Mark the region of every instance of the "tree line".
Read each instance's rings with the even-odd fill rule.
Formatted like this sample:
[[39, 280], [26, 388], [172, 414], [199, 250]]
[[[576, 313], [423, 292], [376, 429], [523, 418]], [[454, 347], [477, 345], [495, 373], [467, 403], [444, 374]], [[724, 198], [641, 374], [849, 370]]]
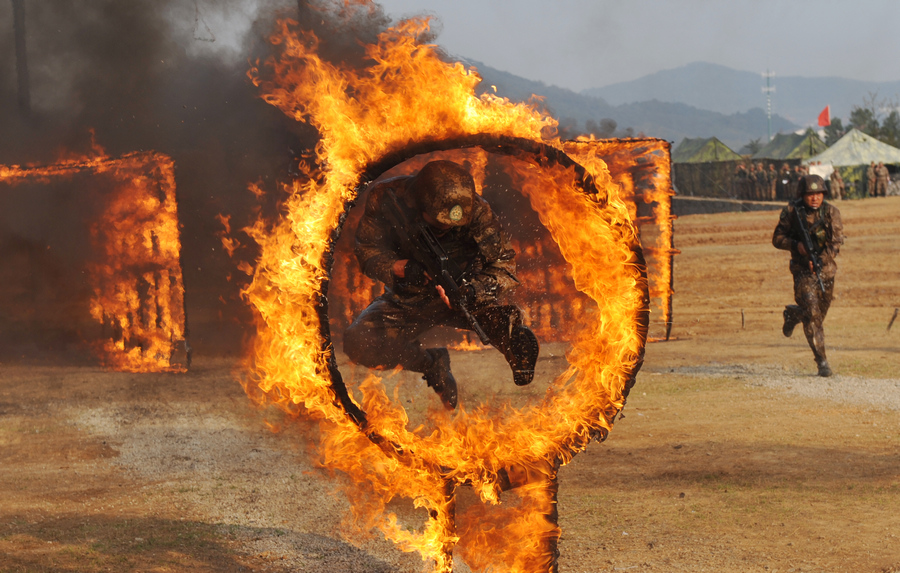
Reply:
[[[895, 147], [900, 147], [900, 103], [900, 99], [879, 98], [877, 93], [870, 93], [864, 100], [862, 104], [852, 107], [846, 125], [841, 118], [832, 118], [830, 125], [824, 127], [824, 142], [829, 147], [846, 134], [852, 127], [872, 137]], [[755, 155], [764, 145], [761, 138], [751, 140], [738, 151], [741, 155]]]
[[829, 126], [824, 127], [826, 145], [830, 146], [838, 140], [852, 128], [854, 128], [883, 142], [896, 147], [900, 147], [900, 102], [896, 99], [879, 98], [877, 93], [870, 93], [864, 100], [862, 105], [854, 106], [851, 110], [845, 127], [841, 118], [833, 118]]

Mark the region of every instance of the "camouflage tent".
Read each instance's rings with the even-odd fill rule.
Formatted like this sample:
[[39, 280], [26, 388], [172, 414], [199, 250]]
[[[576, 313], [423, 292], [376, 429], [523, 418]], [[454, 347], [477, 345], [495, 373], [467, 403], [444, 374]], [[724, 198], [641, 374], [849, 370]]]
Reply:
[[737, 164], [742, 162], [742, 157], [736, 153], [715, 137], [709, 138], [685, 138], [672, 153], [673, 181], [680, 195], [695, 196], [728, 197], [733, 196], [732, 181]]
[[846, 196], [850, 198], [861, 198], [871, 195], [873, 190], [869, 188], [866, 170], [870, 163], [883, 163], [888, 167], [892, 181], [888, 184], [888, 195], [900, 194], [900, 178], [897, 167], [900, 163], [900, 149], [882, 142], [854, 128], [846, 134], [829, 148], [821, 153], [805, 160], [804, 163], [809, 164], [811, 172], [817, 168], [821, 174], [828, 173], [833, 169], [839, 170], [846, 185]]
[[685, 138], [672, 153], [672, 159], [673, 163], [701, 163], [725, 161], [739, 161], [742, 159], [740, 155], [736, 153], [715, 137], [708, 138]]
[[771, 159], [776, 160], [799, 159], [807, 159], [826, 150], [827, 146], [813, 129], [807, 129], [806, 133], [798, 134], [776, 134], [770, 142], [753, 155], [753, 159]]
[[900, 149], [893, 147], [853, 128], [829, 148], [816, 155], [806, 159], [804, 163], [815, 163], [830, 164], [836, 167], [847, 167], [881, 162], [887, 165], [894, 164], [900, 164]]

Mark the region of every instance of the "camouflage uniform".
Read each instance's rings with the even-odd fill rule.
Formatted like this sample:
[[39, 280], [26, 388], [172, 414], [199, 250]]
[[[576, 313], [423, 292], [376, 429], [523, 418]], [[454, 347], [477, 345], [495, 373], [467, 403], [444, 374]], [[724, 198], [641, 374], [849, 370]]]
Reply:
[[867, 192], [868, 196], [876, 196], [876, 167], [873, 161], [867, 168], [866, 174], [867, 176]]
[[[365, 275], [385, 284], [385, 293], [373, 301], [353, 322], [344, 333], [344, 350], [351, 360], [370, 368], [390, 369], [399, 365], [407, 370], [425, 373], [434, 357], [417, 340], [420, 335], [438, 325], [470, 330], [470, 325], [460, 311], [448, 307], [439, 296], [433, 283], [412, 284], [393, 275], [392, 266], [397, 260], [414, 259], [413, 253], [405, 251], [401, 237], [390, 223], [387, 213], [390, 190], [411, 217], [410, 224], [425, 221], [416, 206], [414, 177], [396, 177], [376, 184], [369, 191], [364, 213], [357, 228], [355, 253]], [[440, 243], [449, 256], [464, 272], [464, 280], [470, 291], [469, 308], [492, 342], [513, 365], [510, 353], [510, 332], [521, 327], [521, 311], [515, 306], [498, 304], [499, 299], [517, 286], [515, 255], [508, 236], [487, 202], [475, 194], [465, 224], [442, 231], [432, 227]]]
[[776, 184], [776, 199], [786, 199], [790, 197], [791, 170], [787, 164], [783, 164], [779, 172]]
[[845, 196], [845, 184], [840, 174], [839, 170], [835, 168], [830, 177], [830, 198], [834, 200], [842, 200]]
[[766, 174], [767, 176], [767, 194], [766, 199], [771, 200], [776, 200], [776, 185], [778, 181], [778, 174], [773, 164], [769, 164]]
[[887, 190], [890, 180], [890, 175], [888, 169], [883, 163], [879, 163], [875, 169], [875, 175], [876, 179], [875, 186], [875, 191], [874, 195], [883, 197], [887, 195]]
[[[776, 248], [791, 251], [790, 269], [794, 280], [794, 299], [797, 304], [786, 306], [784, 313], [785, 322], [784, 335], [790, 336], [794, 325], [802, 322], [804, 333], [822, 375], [831, 375], [823, 373], [822, 364], [828, 369], [825, 349], [823, 322], [833, 298], [834, 281], [837, 268], [835, 259], [844, 240], [842, 223], [839, 209], [824, 201], [815, 211], [805, 205], [801, 196], [783, 209], [771, 241]], [[805, 219], [807, 228], [822, 262], [821, 277], [826, 293], [822, 293], [815, 275], [809, 268], [809, 259], [797, 249], [803, 238], [794, 213], [799, 209]]]
[[752, 164], [748, 173], [749, 191], [747, 199], [754, 200], [759, 200], [761, 197], [761, 190], [764, 184], [764, 174], [760, 169], [758, 164]]
[[738, 164], [733, 179], [733, 186], [732, 197], [739, 199], [747, 199], [749, 182], [747, 168], [742, 164]]
[[803, 175], [800, 166], [795, 166], [790, 172], [790, 179], [787, 198], [790, 198], [796, 196], [799, 182]]

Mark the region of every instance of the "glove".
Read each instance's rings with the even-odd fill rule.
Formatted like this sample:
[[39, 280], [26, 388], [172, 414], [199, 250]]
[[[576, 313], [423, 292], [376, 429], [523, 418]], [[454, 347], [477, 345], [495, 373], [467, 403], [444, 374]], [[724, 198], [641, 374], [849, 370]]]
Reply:
[[426, 269], [421, 264], [414, 260], [410, 259], [404, 267], [404, 277], [402, 281], [405, 285], [412, 286], [425, 286], [429, 281], [426, 275]]

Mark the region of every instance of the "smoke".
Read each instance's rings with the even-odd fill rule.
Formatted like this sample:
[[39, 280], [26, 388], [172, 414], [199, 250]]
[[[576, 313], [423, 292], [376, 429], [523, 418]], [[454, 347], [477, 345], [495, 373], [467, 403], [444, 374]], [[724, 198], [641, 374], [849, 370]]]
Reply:
[[[391, 21], [378, 4], [361, 0], [41, 0], [0, 1], [0, 57], [0, 164], [53, 163], [63, 154], [88, 153], [95, 141], [112, 156], [151, 149], [171, 156], [175, 162], [189, 338], [198, 353], [235, 352], [252, 328], [250, 312], [238, 293], [247, 277], [237, 270], [239, 260], [252, 262], [257, 252], [240, 230], [260, 215], [274, 219], [282, 196], [280, 184], [296, 176], [297, 159], [313, 150], [319, 136], [312, 127], [294, 122], [260, 99], [246, 75], [250, 66], [279, 49], [266, 41], [278, 16], [296, 19], [302, 29], [314, 32], [320, 41], [319, 55], [343, 66], [368, 66], [364, 45], [373, 43]], [[3, 277], [20, 277], [21, 291], [53, 281], [47, 300], [66, 299], [66, 285], [74, 280], [71, 261], [87, 258], [86, 252], [63, 258], [59, 234], [71, 236], [86, 226], [61, 205], [90, 202], [100, 182], [80, 176], [69, 182], [55, 183], [41, 192], [15, 193], [0, 183], [0, 265], [9, 267]], [[19, 303], [0, 286], [0, 335], [13, 333], [3, 314]], [[226, 217], [239, 246], [231, 259], [219, 239], [224, 229], [221, 216]], [[28, 106], [21, 105], [16, 56], [27, 62]], [[13, 5], [23, 9], [24, 54], [16, 50]], [[267, 192], [262, 202], [247, 190], [252, 183]], [[95, 213], [98, 209], [86, 204], [78, 212]], [[88, 240], [68, 243], [85, 250]], [[433, 30], [440, 30], [440, 22], [432, 16]], [[435, 40], [433, 32], [422, 42]]]
[[[143, 150], [157, 150], [175, 160], [187, 311], [192, 341], [197, 351], [237, 350], [249, 322], [248, 311], [239, 298], [234, 261], [226, 255], [217, 235], [223, 230], [218, 214], [230, 216], [232, 229], [240, 229], [254, 218], [261, 205], [246, 188], [257, 181], [270, 194], [261, 208], [271, 216], [279, 200], [278, 182], [288, 180], [296, 157], [316, 144], [313, 130], [295, 125], [260, 99], [245, 74], [251, 62], [271, 49], [265, 40], [277, 15], [297, 16], [297, 2], [218, 0], [16, 0], [24, 9], [24, 27], [31, 111], [18, 102], [14, 26], [4, 24], [0, 37], [0, 164], [52, 163], [63, 153], [87, 153], [94, 140], [112, 156]], [[40, 229], [68, 228], [69, 210], [48, 207], [47, 202], [88, 201], [91, 177], [77, 177], [67, 184], [52, 184], [53, 193], [35, 193], [33, 198], [0, 184], [0, 206], [14, 226], [0, 221], [0, 264], [16, 265], [25, 285], [39, 277], [59, 276], [41, 269], [61, 267], [60, 260], [53, 257], [59, 238]], [[15, 301], [11, 296], [0, 297], [0, 330], [6, 328], [2, 319]], [[0, 22], [12, 24], [12, 3], [1, 1]], [[252, 249], [242, 249], [237, 255], [252, 260]], [[65, 275], [55, 288], [64, 292]]]
[[[559, 137], [564, 140], [572, 140], [582, 136], [592, 136], [597, 139], [618, 138], [626, 138], [635, 137], [634, 129], [630, 127], [623, 129], [618, 129], [618, 125], [616, 121], [610, 118], [606, 118], [602, 119], [598, 122], [590, 119], [586, 121], [584, 127], [580, 128], [576, 119], [569, 117], [565, 117], [559, 120], [558, 131]], [[642, 137], [642, 134], [638, 134], [637, 137]]]

